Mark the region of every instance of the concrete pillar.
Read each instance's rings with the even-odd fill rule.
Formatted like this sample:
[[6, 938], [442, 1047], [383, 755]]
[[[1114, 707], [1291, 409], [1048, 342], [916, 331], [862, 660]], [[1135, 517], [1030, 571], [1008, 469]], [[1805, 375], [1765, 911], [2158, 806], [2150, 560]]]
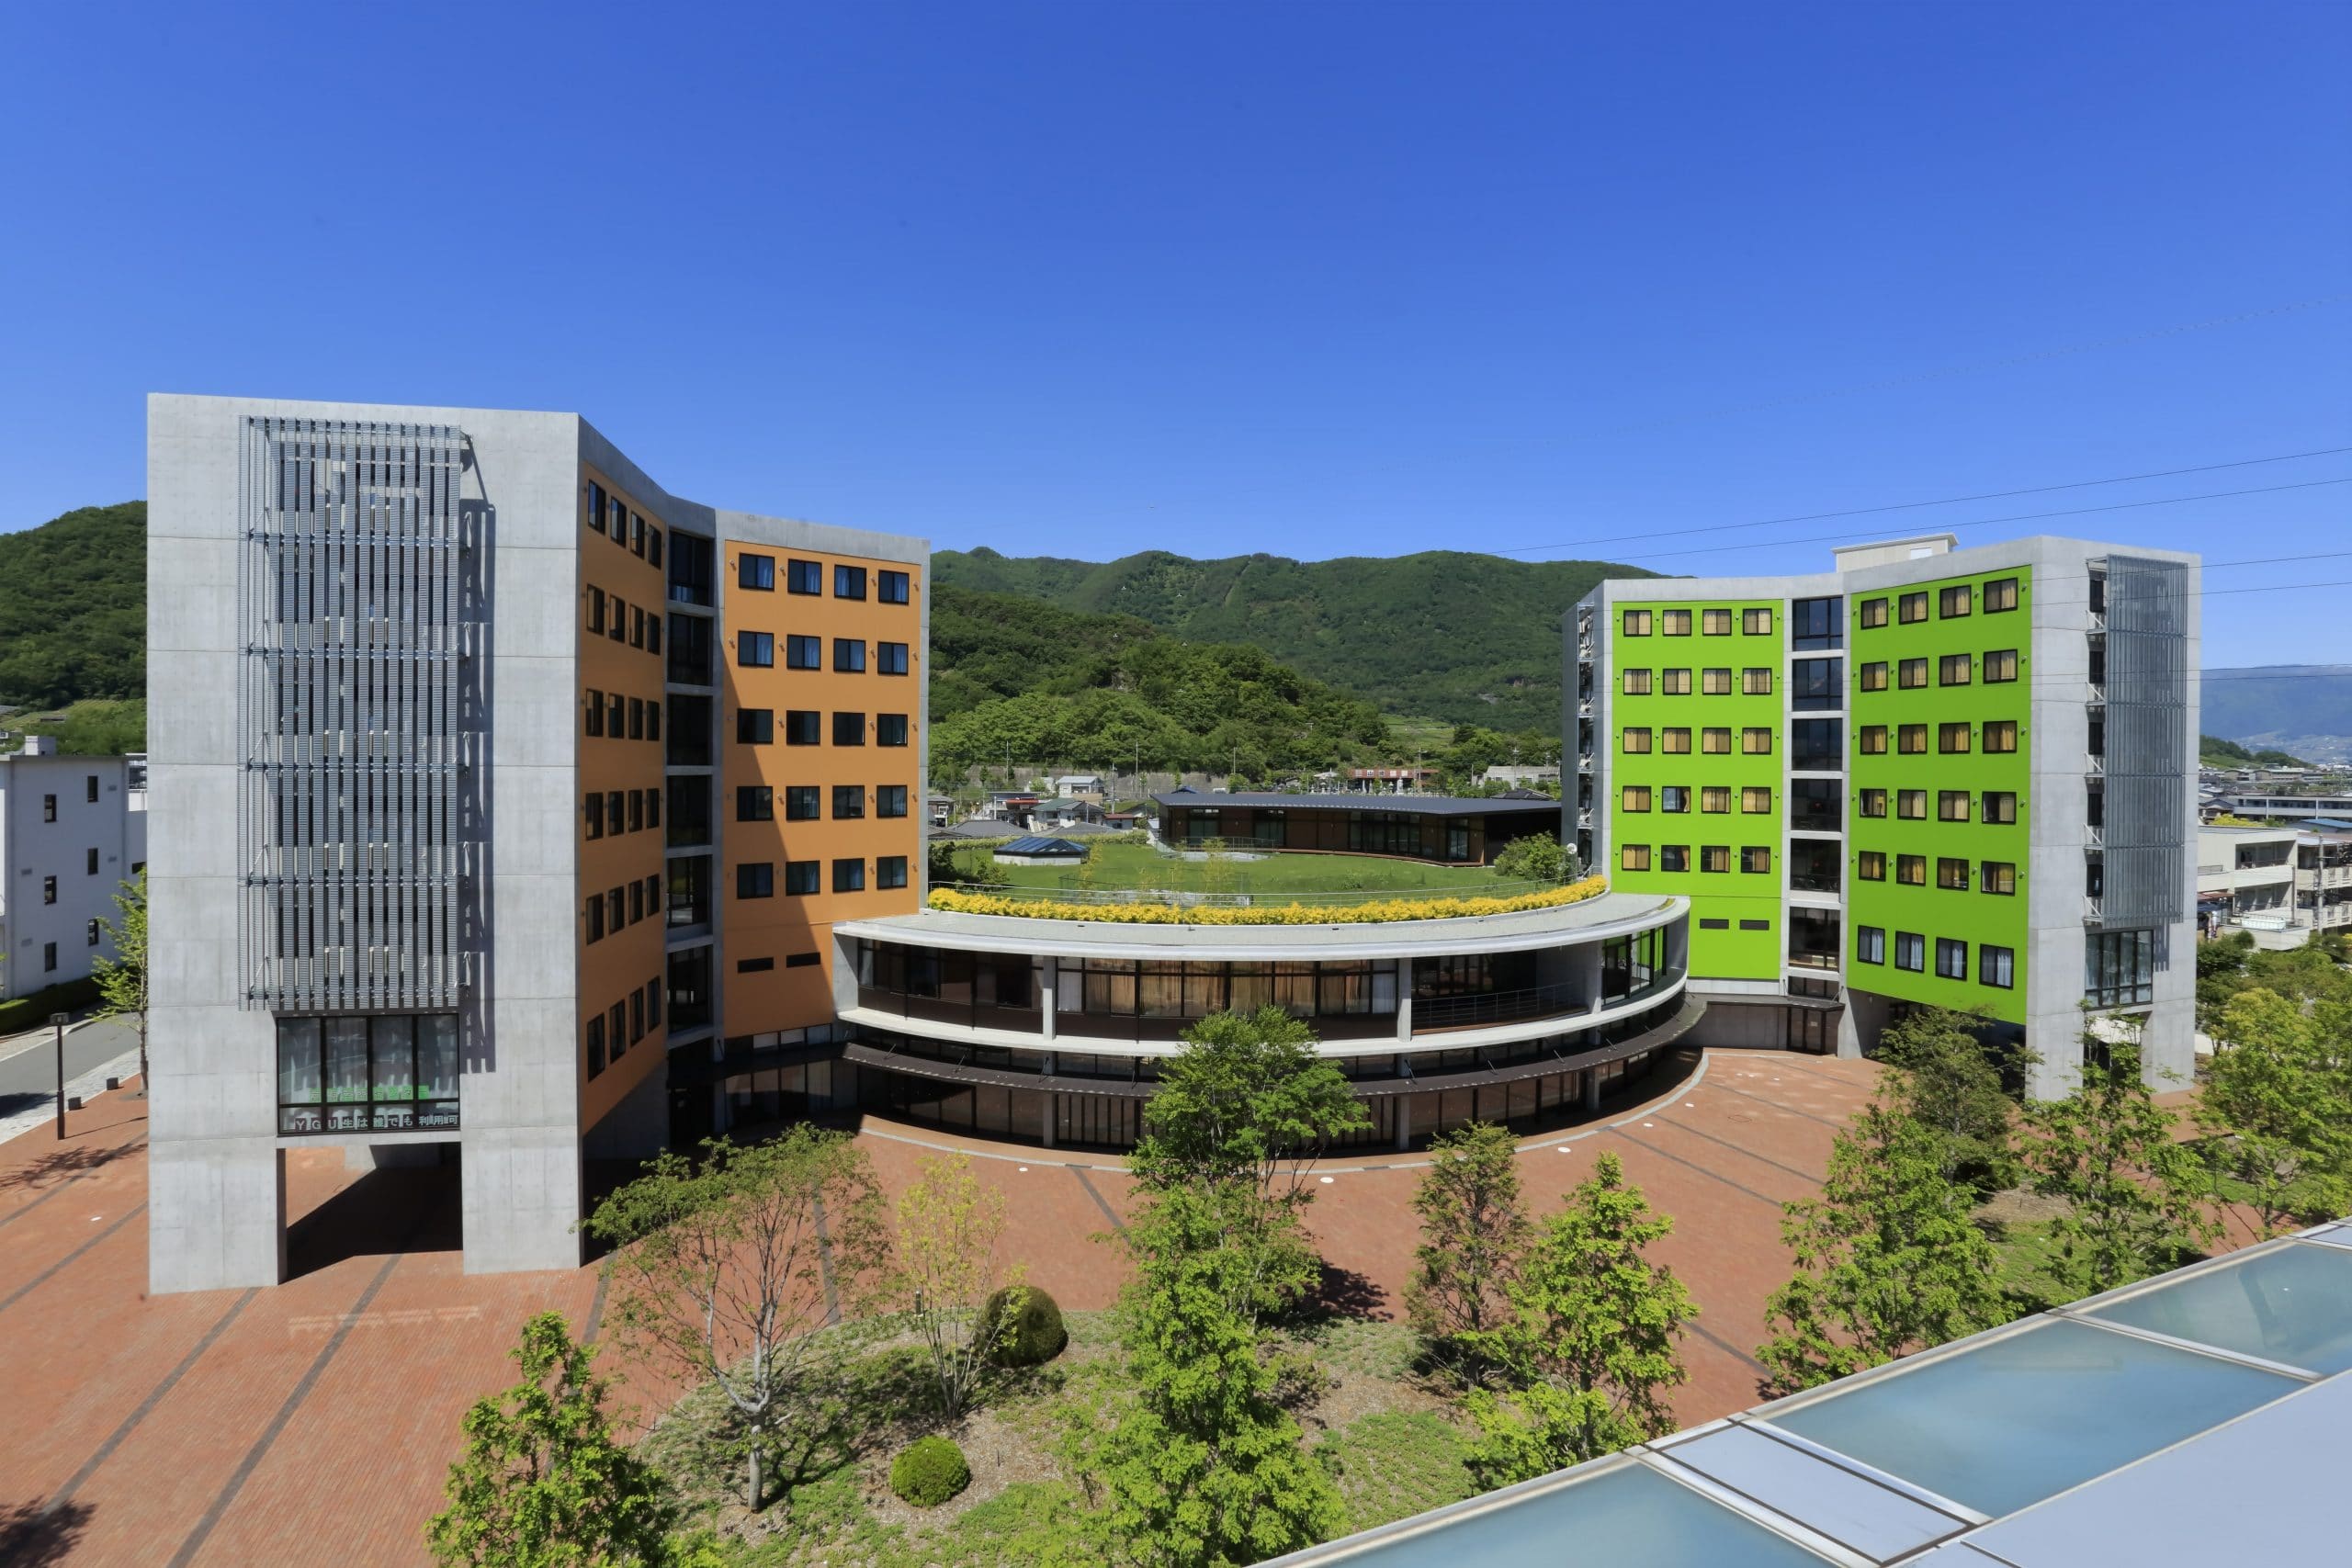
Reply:
[[1400, 1046], [1410, 1042], [1413, 1031], [1412, 960], [1408, 957], [1396, 959], [1397, 1002], [1396, 1038]]
[[1584, 1069], [1583, 1108], [1589, 1113], [1597, 1113], [1600, 1108], [1601, 1080], [1598, 1066]]
[[[1057, 995], [1057, 959], [1049, 955], [1043, 959], [1041, 1008], [1042, 1037], [1048, 1042], [1056, 1038]], [[1047, 1072], [1051, 1071], [1049, 1055]]]
[[269, 1137], [155, 1140], [150, 1153], [150, 1288], [152, 1292], [277, 1285], [286, 1274], [286, 1182], [283, 1153]]
[[1042, 1122], [1043, 1145], [1049, 1149], [1057, 1147], [1057, 1126], [1059, 1094], [1050, 1091], [1045, 1091]]
[[1396, 1106], [1396, 1131], [1395, 1142], [1395, 1149], [1400, 1153], [1408, 1151], [1411, 1135], [1411, 1097], [1408, 1093], [1394, 1096]]

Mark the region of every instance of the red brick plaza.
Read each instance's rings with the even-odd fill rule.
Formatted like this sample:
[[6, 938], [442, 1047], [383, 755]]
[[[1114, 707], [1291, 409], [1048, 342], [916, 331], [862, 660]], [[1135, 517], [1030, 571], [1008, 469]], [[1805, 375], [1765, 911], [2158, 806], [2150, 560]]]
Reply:
[[[108, 1093], [74, 1116], [63, 1144], [40, 1130], [0, 1147], [0, 1561], [155, 1565], [417, 1563], [467, 1404], [513, 1378], [508, 1351], [526, 1315], [554, 1307], [594, 1336], [601, 1308], [597, 1271], [468, 1277], [458, 1269], [453, 1170], [346, 1174], [338, 1150], [301, 1150], [289, 1158], [290, 1280], [274, 1290], [146, 1296], [144, 1101]], [[1815, 1190], [1835, 1130], [1868, 1096], [1872, 1065], [1770, 1053], [1713, 1052], [1659, 1073], [1594, 1122], [1529, 1143], [1521, 1156], [1531, 1196], [1544, 1212], [1609, 1148], [1677, 1229], [1657, 1250], [1690, 1286], [1703, 1313], [1683, 1347], [1690, 1375], [1676, 1410], [1690, 1424], [1753, 1404], [1765, 1298], [1786, 1274], [1778, 1205]], [[1128, 1183], [1115, 1157], [965, 1143], [911, 1127], [869, 1122], [860, 1139], [893, 1196], [926, 1155], [949, 1145], [970, 1149], [977, 1175], [1007, 1192], [1013, 1222], [1005, 1252], [1070, 1308], [1108, 1306], [1122, 1277], [1110, 1250], [1093, 1239], [1125, 1215]], [[1333, 1160], [1309, 1218], [1327, 1257], [1365, 1311], [1393, 1316], [1417, 1235], [1408, 1203], [1420, 1160]], [[634, 1397], [649, 1407], [667, 1391], [639, 1387]]]

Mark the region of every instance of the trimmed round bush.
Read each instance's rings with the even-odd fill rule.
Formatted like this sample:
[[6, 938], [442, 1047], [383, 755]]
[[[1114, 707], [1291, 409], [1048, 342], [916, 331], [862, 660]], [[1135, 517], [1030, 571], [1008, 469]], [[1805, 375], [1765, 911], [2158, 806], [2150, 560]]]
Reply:
[[895, 1494], [909, 1504], [922, 1507], [936, 1506], [961, 1493], [970, 1483], [968, 1465], [958, 1446], [947, 1438], [934, 1435], [922, 1438], [899, 1452], [891, 1465], [890, 1484]]
[[1068, 1334], [1057, 1303], [1046, 1292], [1033, 1286], [1010, 1286], [992, 1293], [982, 1308], [980, 1331], [995, 1339], [990, 1359], [1002, 1366], [1022, 1367], [1040, 1365], [1058, 1355], [1068, 1343]]

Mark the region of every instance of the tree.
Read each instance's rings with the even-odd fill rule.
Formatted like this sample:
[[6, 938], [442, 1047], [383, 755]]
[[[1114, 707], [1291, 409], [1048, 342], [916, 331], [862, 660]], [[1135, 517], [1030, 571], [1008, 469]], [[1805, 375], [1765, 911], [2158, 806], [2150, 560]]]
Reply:
[[2022, 1158], [2036, 1191], [2064, 1201], [2066, 1211], [2052, 1223], [2059, 1251], [2052, 1264], [2052, 1276], [2071, 1300], [2113, 1289], [2175, 1266], [2180, 1254], [2216, 1234], [2199, 1205], [2199, 1162], [2175, 1138], [2178, 1117], [2155, 1104], [2141, 1076], [2139, 1049], [2134, 1043], [2108, 1043], [2087, 1033], [2079, 1087], [2070, 1098], [2029, 1106]]
[[1951, 1140], [1946, 1133], [1907, 1114], [1905, 1089], [1891, 1083], [1835, 1138], [1821, 1196], [1785, 1204], [1781, 1237], [1795, 1258], [1796, 1272], [1768, 1302], [1768, 1324], [1780, 1333], [1758, 1351], [1774, 1394], [1802, 1390], [1999, 1324], [2014, 1316], [2000, 1290], [1995, 1249], [1972, 1219], [1977, 1195], [1951, 1169]]
[[1676, 1425], [1662, 1395], [1686, 1378], [1675, 1344], [1697, 1306], [1669, 1269], [1647, 1261], [1645, 1248], [1671, 1232], [1672, 1220], [1653, 1213], [1639, 1189], [1626, 1183], [1619, 1157], [1604, 1151], [1591, 1178], [1569, 1193], [1566, 1208], [1547, 1219], [1518, 1270], [1503, 1288], [1507, 1310], [1495, 1326], [1462, 1337], [1496, 1369], [1510, 1393], [1472, 1390], [1467, 1409], [1482, 1434], [1466, 1457], [1473, 1475], [1489, 1490], [1543, 1474], [1665, 1434]]
[[2352, 1205], [2352, 1007], [2324, 1003], [2310, 1011], [2267, 988], [2254, 987], [2231, 997], [2215, 1023], [2216, 1054], [2198, 1113], [2215, 1175], [2237, 1182], [2264, 1237], [2340, 1214]]
[[1882, 1036], [1881, 1058], [1900, 1071], [1890, 1077], [1900, 1112], [1936, 1135], [1942, 1146], [1939, 1163], [1945, 1179], [1963, 1181], [1982, 1196], [2008, 1187], [2015, 1172], [2011, 1130], [2016, 1108], [2002, 1085], [2004, 1056], [1987, 1048], [1975, 1032], [1984, 1021], [1974, 1015], [1934, 1008], [1915, 1008], [1894, 1022]]
[[1317, 1542], [1337, 1532], [1342, 1515], [1337, 1491], [1325, 1469], [1302, 1450], [1299, 1427], [1273, 1399], [1275, 1375], [1261, 1359], [1253, 1318], [1235, 1306], [1253, 1294], [1256, 1265], [1244, 1250], [1225, 1244], [1229, 1220], [1220, 1202], [1258, 1201], [1241, 1179], [1230, 1179], [1215, 1187], [1178, 1185], [1151, 1190], [1129, 1229], [1145, 1239], [1120, 1314], [1128, 1379], [1136, 1394], [1105, 1441], [1100, 1462], [1114, 1531], [1136, 1563], [1173, 1567], [1254, 1562]]
[[1565, 883], [1575, 879], [1582, 871], [1575, 852], [1564, 847], [1557, 839], [1548, 834], [1533, 834], [1512, 840], [1498, 854], [1493, 866], [1498, 877], [1504, 880]]
[[707, 1140], [699, 1165], [670, 1150], [596, 1207], [583, 1228], [616, 1249], [606, 1266], [616, 1290], [610, 1309], [616, 1330], [631, 1348], [717, 1384], [745, 1428], [747, 1507], [763, 1506], [762, 1459], [819, 1401], [812, 1368], [835, 1359], [820, 1353], [813, 1330], [853, 1311], [880, 1288], [890, 1254], [877, 1189], [864, 1155], [845, 1136], [802, 1124], [773, 1141], [748, 1146]]
[[951, 1418], [962, 1414], [1011, 1322], [986, 1322], [979, 1310], [998, 1285], [996, 1253], [1005, 1223], [1004, 1194], [979, 1183], [971, 1174], [968, 1156], [922, 1159], [918, 1177], [898, 1201], [899, 1289], [904, 1316], [922, 1338], [936, 1380], [944, 1414]]
[[479, 1400], [463, 1417], [466, 1452], [451, 1465], [445, 1491], [450, 1506], [429, 1521], [425, 1535], [436, 1562], [493, 1568], [654, 1568], [675, 1561], [670, 1536], [677, 1512], [657, 1473], [614, 1438], [604, 1407], [605, 1384], [591, 1371], [592, 1348], [571, 1339], [563, 1314], [548, 1312], [528, 1319], [514, 1354], [523, 1380], [502, 1393]]
[[1416, 1253], [1419, 1269], [1405, 1292], [1408, 1319], [1423, 1338], [1441, 1350], [1459, 1350], [1461, 1338], [1490, 1329], [1508, 1306], [1504, 1293], [1533, 1228], [1523, 1210], [1514, 1137], [1506, 1127], [1474, 1122], [1434, 1139], [1430, 1146], [1431, 1164], [1421, 1178], [1411, 1204], [1421, 1220], [1422, 1241]]
[[142, 1086], [148, 1082], [149, 1000], [147, 877], [144, 867], [112, 897], [119, 918], [103, 921], [115, 954], [95, 958], [92, 968], [101, 1001], [93, 1017], [101, 1020], [121, 1018], [129, 1021], [137, 1037]]

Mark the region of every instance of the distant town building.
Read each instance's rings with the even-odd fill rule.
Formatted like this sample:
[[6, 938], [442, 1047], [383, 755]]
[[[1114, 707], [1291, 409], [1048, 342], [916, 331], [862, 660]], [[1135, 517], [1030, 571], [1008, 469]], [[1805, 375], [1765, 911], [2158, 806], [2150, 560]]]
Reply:
[[143, 869], [148, 856], [144, 757], [60, 755], [53, 737], [30, 736], [20, 752], [0, 757], [0, 1001], [90, 976], [94, 959], [116, 956], [105, 922], [119, 918], [113, 897]]
[[1434, 783], [1442, 776], [1439, 769], [1423, 766], [1411, 767], [1358, 767], [1346, 770], [1345, 782], [1347, 789], [1359, 793], [1407, 793]]

